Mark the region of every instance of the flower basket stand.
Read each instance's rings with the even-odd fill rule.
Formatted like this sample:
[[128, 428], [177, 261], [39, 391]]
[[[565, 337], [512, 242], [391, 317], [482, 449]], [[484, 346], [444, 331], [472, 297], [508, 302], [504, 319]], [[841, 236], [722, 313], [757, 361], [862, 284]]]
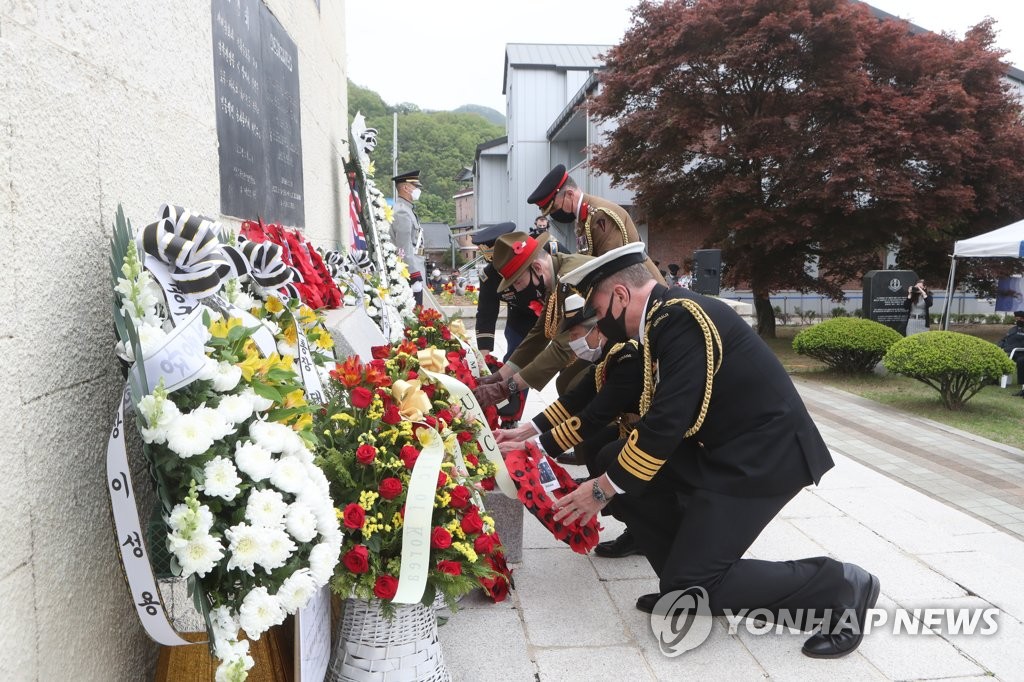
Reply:
[[388, 620], [381, 612], [379, 603], [355, 599], [347, 599], [337, 633], [326, 680], [330, 682], [449, 682], [451, 677], [444, 661], [438, 634], [435, 610], [419, 604], [409, 605], [397, 605], [394, 620]]

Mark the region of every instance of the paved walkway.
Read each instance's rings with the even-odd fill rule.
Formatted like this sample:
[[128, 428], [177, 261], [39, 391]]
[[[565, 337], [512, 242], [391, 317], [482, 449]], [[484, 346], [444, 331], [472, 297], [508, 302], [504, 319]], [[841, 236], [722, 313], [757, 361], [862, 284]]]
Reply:
[[[646, 615], [633, 608], [636, 597], [658, 587], [652, 571], [642, 558], [609, 559], [576, 555], [528, 515], [524, 523], [524, 561], [514, 569], [517, 589], [509, 601], [494, 606], [471, 594], [441, 632], [445, 656], [455, 679], [476, 682], [486, 680], [674, 680], [694, 678], [740, 680], [860, 680], [977, 679], [1024, 680], [1024, 453], [926, 420], [899, 414], [857, 397], [816, 384], [800, 383], [798, 387], [837, 460], [820, 487], [804, 489], [766, 529], [748, 553], [751, 557], [777, 560], [826, 555], [861, 564], [880, 577], [882, 594], [877, 607], [889, 612], [887, 624], [868, 635], [857, 653], [836, 661], [809, 660], [799, 652], [806, 634], [752, 634], [742, 623], [732, 635], [725, 618], [716, 618], [707, 642], [673, 659], [661, 654]], [[893, 608], [998, 608], [996, 635], [892, 634]], [[527, 414], [533, 414], [555, 396], [553, 386], [531, 395]], [[604, 538], [615, 538], [622, 525], [606, 516]]]

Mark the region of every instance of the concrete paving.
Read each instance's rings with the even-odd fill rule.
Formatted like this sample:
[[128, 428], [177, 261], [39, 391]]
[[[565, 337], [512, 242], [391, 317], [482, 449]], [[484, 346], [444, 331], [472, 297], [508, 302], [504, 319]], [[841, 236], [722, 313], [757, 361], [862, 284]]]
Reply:
[[[494, 606], [475, 593], [464, 598], [461, 609], [439, 631], [454, 680], [674, 680], [694, 678], [740, 680], [919, 680], [1024, 679], [1024, 452], [929, 421], [899, 413], [840, 391], [807, 382], [797, 384], [837, 463], [818, 486], [804, 489], [765, 530], [748, 552], [749, 557], [776, 560], [825, 555], [860, 564], [881, 578], [879, 608], [888, 612], [887, 623], [871, 631], [855, 654], [834, 661], [810, 660], [799, 652], [806, 635], [792, 632], [754, 634], [742, 623], [731, 632], [726, 618], [715, 618], [710, 635], [702, 645], [673, 658], [662, 655], [648, 616], [634, 608], [637, 595], [657, 590], [657, 579], [643, 558], [606, 559], [575, 554], [526, 514], [523, 561], [513, 568], [517, 588], [508, 601]], [[998, 609], [996, 634], [946, 634], [914, 623], [928, 634], [893, 633], [894, 608]], [[553, 381], [544, 391], [532, 391], [526, 414], [533, 415], [555, 398]], [[602, 539], [616, 538], [623, 526], [604, 516]]]

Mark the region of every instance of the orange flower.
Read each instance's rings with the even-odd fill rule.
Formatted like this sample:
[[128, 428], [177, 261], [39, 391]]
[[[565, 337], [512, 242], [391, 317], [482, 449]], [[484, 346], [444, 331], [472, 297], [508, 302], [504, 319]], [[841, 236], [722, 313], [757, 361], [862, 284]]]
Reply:
[[352, 388], [358, 386], [362, 381], [363, 377], [361, 364], [357, 356], [350, 356], [342, 363], [337, 365], [335, 370], [330, 373], [332, 377], [339, 381], [347, 388]]

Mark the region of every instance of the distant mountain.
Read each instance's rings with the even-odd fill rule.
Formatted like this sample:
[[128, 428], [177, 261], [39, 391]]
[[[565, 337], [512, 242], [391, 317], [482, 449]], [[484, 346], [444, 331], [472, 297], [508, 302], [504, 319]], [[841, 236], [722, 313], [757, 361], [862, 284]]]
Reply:
[[493, 124], [502, 126], [506, 126], [506, 116], [498, 111], [486, 106], [471, 104], [466, 104], [455, 109], [453, 113], [474, 113], [480, 115]]

